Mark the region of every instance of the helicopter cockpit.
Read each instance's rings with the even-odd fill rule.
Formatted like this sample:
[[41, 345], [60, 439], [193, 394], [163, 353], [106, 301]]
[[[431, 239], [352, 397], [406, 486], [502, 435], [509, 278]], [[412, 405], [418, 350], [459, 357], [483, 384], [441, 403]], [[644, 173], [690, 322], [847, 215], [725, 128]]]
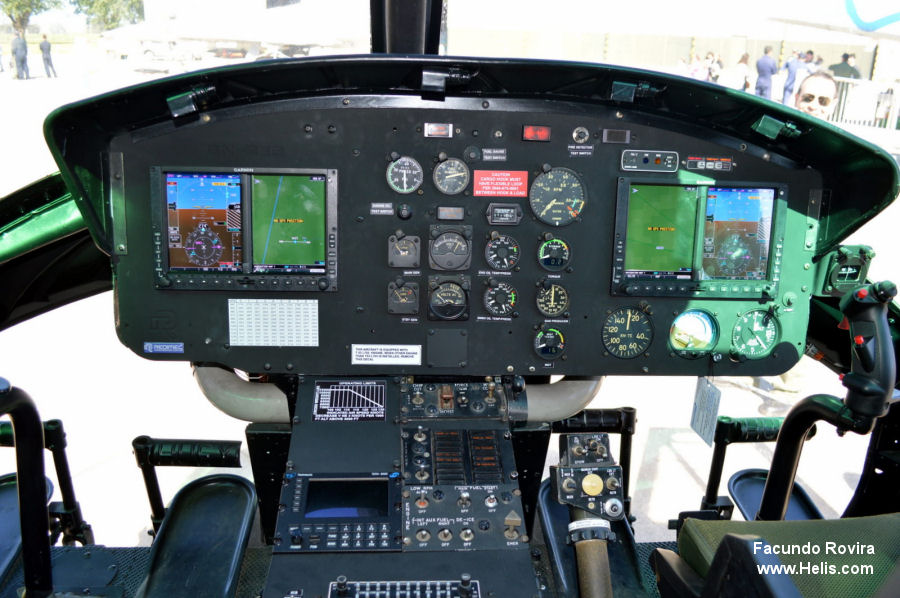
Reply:
[[[22, 529], [25, 573], [8, 573], [0, 595], [47, 596], [54, 588], [91, 595], [436, 598], [700, 594], [704, 584], [682, 574], [676, 557], [654, 556], [660, 588], [648, 588], [636, 572], [627, 455], [612, 456], [608, 434], [628, 434], [633, 410], [584, 411], [607, 375], [770, 376], [786, 372], [813, 348], [834, 370], [846, 372], [847, 400], [819, 403], [792, 434], [802, 442], [814, 420], [864, 433], [897, 416], [886, 416], [895, 381], [893, 284], [866, 281], [870, 255], [841, 241], [890, 203], [898, 193], [898, 167], [887, 152], [804, 114], [734, 91], [674, 76], [614, 66], [529, 60], [453, 58], [407, 53], [260, 62], [164, 79], [61, 107], [46, 121], [45, 135], [62, 173], [55, 189], [78, 208], [82, 225], [1, 264], [15, 283], [44, 263], [67, 301], [113, 286], [117, 337], [128, 349], [149, 360], [190, 362], [204, 395], [223, 411], [246, 422], [254, 481], [218, 475], [184, 489], [168, 508], [154, 503], [155, 541], [135, 588], [99, 576], [51, 577], [47, 533]], [[154, 466], [170, 463], [226, 464], [234, 459], [234, 445], [142, 438], [133, 445], [151, 490]], [[762, 519], [783, 520], [796, 467], [785, 426], [762, 502]], [[708, 577], [728, 570], [731, 595], [792, 595], [782, 576], [740, 575], [741, 559], [716, 558]], [[7, 384], [0, 396], [14, 396], [16, 451], [26, 452], [23, 398]], [[21, 294], [6, 312], [6, 327], [46, 309]], [[540, 483], [551, 431], [563, 434], [550, 482]], [[710, 496], [703, 519], [726, 520], [732, 513]], [[263, 548], [246, 548], [256, 511]], [[28, 496], [41, 505], [43, 473]], [[878, 516], [871, 504], [855, 514]]]

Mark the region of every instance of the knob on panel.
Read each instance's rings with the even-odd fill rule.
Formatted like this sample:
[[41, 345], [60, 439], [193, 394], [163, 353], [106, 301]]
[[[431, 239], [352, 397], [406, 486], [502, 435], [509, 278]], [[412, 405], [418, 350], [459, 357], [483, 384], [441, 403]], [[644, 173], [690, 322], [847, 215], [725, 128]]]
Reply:
[[602, 493], [604, 488], [604, 484], [602, 478], [596, 474], [592, 473], [585, 476], [582, 480], [582, 489], [588, 496], [596, 496]]

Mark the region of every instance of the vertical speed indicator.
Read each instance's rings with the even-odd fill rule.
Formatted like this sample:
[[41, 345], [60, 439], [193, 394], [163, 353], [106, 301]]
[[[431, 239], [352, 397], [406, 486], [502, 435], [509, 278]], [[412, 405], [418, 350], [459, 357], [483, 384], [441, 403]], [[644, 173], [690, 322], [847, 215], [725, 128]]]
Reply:
[[648, 349], [653, 337], [653, 329], [649, 318], [644, 311], [634, 308], [621, 308], [612, 312], [607, 318], [602, 329], [601, 339], [606, 350], [615, 357], [623, 359], [631, 359], [643, 353]]

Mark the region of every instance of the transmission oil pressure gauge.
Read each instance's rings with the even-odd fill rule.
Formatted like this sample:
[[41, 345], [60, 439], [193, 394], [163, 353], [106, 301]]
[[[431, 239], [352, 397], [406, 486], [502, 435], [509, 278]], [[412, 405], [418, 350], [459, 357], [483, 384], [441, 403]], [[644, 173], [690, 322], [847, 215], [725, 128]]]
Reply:
[[388, 165], [386, 173], [387, 182], [392, 189], [398, 193], [405, 194], [409, 194], [415, 192], [421, 185], [424, 179], [424, 172], [420, 164], [413, 158], [406, 156], [402, 156]]
[[710, 351], [714, 348], [718, 339], [718, 326], [713, 316], [703, 310], [691, 309], [682, 313], [675, 318], [669, 332], [669, 342], [671, 347], [684, 357], [695, 357]]
[[553, 168], [536, 176], [529, 193], [529, 199], [532, 210], [536, 218], [543, 223], [553, 226], [561, 226], [569, 224], [579, 217], [584, 207], [586, 200], [584, 188], [577, 174], [572, 170], [565, 168]]
[[569, 297], [567, 291], [563, 286], [546, 281], [539, 287], [536, 301], [539, 312], [547, 317], [558, 317], [566, 313], [569, 308]]
[[461, 160], [457, 158], [448, 158], [437, 165], [433, 172], [433, 180], [436, 187], [443, 193], [449, 195], [455, 195], [460, 193], [467, 187], [470, 177], [470, 172], [468, 166]]
[[571, 252], [570, 247], [567, 242], [562, 239], [556, 238], [552, 238], [541, 243], [538, 249], [537, 259], [540, 265], [546, 270], [553, 272], [564, 270], [568, 266], [571, 256]]
[[518, 302], [518, 292], [513, 286], [505, 282], [499, 282], [493, 281], [486, 291], [484, 297], [484, 304], [487, 311], [495, 316], [515, 316], [515, 308]]
[[554, 328], [550, 328], [539, 331], [536, 335], [534, 341], [534, 349], [537, 355], [542, 358], [551, 360], [560, 357], [565, 350], [565, 340], [561, 331]]
[[732, 333], [732, 352], [735, 356], [750, 359], [757, 359], [768, 355], [778, 341], [779, 333], [779, 325], [774, 315], [765, 310], [752, 310], [741, 316], [735, 324]]
[[492, 237], [485, 247], [485, 258], [488, 264], [493, 270], [502, 271], [509, 271], [516, 267], [519, 261], [520, 255], [520, 248], [518, 242], [511, 236], [492, 233]]
[[653, 337], [653, 329], [649, 317], [644, 311], [634, 308], [621, 308], [612, 312], [607, 318], [602, 329], [601, 339], [606, 350], [615, 357], [623, 359], [631, 359], [643, 353], [648, 349]]

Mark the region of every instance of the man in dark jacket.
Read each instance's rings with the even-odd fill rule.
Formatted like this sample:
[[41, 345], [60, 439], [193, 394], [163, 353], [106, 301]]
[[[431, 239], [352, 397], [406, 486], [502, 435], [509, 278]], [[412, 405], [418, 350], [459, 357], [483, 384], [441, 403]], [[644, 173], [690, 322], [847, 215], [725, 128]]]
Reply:
[[11, 52], [15, 61], [17, 77], [17, 79], [27, 79], [29, 75], [27, 65], [27, 46], [25, 41], [17, 30], [11, 43]]
[[51, 53], [51, 45], [45, 33], [39, 47], [42, 54], [43, 65], [44, 65], [46, 75], [49, 79], [51, 76], [51, 71], [53, 77], [58, 77], [52, 62]]

